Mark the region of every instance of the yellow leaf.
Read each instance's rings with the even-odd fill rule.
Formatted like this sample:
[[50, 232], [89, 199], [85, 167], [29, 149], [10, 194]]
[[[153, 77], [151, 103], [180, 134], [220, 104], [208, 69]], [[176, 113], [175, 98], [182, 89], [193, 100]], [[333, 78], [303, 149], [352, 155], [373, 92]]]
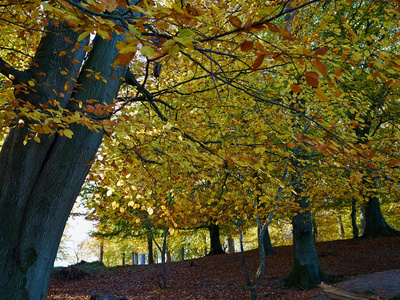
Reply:
[[151, 215], [152, 215], [154, 211], [153, 210], [150, 206], [147, 210], [148, 214]]
[[148, 46], [143, 46], [140, 50], [141, 54], [149, 58], [151, 58], [155, 56], [156, 54], [153, 48]]
[[38, 143], [40, 143], [40, 140], [38, 136], [34, 136], [34, 140]]
[[69, 130], [70, 129], [65, 129], [63, 132], [63, 134], [69, 138], [72, 138], [73, 134], [73, 131]]
[[29, 80], [28, 83], [30, 86], [34, 86], [35, 84], [35, 82], [31, 80]]
[[321, 89], [317, 88], [314, 89], [314, 90], [316, 94], [317, 98], [318, 98], [322, 101], [327, 102], [329, 99], [326, 95]]

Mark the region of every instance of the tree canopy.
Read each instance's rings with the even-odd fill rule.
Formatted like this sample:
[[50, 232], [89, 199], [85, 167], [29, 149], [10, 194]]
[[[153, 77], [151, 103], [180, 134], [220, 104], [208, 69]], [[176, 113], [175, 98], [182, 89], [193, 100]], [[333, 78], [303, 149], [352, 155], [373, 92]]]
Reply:
[[[317, 212], [348, 209], [353, 205], [366, 205], [368, 218], [381, 221], [386, 229], [378, 201], [395, 202], [399, 175], [398, 130], [400, 70], [399, 41], [399, 1], [329, 1], [325, 0], [259, 1], [156, 1], [92, 0], [5, 1], [0, 7], [1, 42], [0, 53], [0, 99], [1, 180], [4, 184], [0, 196], [5, 225], [17, 205], [15, 232], [1, 232], [0, 241], [10, 242], [0, 263], [12, 269], [11, 257], [27, 268], [15, 272], [19, 288], [32, 265], [46, 270], [44, 277], [49, 278], [49, 261], [54, 260], [56, 245], [61, 237], [63, 225], [85, 179], [94, 189], [88, 202], [96, 217], [122, 230], [141, 230], [144, 226], [168, 228], [170, 234], [186, 229], [213, 224], [225, 224], [240, 231], [259, 220], [268, 223], [274, 217], [294, 216], [308, 210], [308, 205]], [[46, 246], [41, 237], [31, 242], [31, 229], [46, 235], [48, 217], [61, 212], [61, 221], [48, 243], [53, 245], [42, 267], [38, 262], [39, 245]], [[367, 236], [394, 233], [388, 229], [375, 232], [367, 226]], [[32, 298], [30, 287], [23, 287]], [[6, 196], [14, 190], [19, 190], [11, 197]]]

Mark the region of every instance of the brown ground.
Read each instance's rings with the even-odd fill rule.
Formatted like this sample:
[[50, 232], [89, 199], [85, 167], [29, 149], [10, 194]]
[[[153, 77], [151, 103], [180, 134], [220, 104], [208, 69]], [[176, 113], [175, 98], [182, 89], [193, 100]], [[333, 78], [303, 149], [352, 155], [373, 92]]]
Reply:
[[[130, 266], [113, 268], [106, 271], [91, 275], [81, 280], [64, 282], [53, 278], [50, 283], [47, 299], [88, 299], [93, 294], [107, 294], [112, 293], [118, 296], [126, 296], [129, 300], [140, 299], [249, 299], [249, 291], [246, 286], [241, 265], [240, 253], [236, 253], [195, 259], [167, 264], [167, 273], [168, 287], [165, 291], [159, 288], [161, 265], [147, 266]], [[395, 295], [400, 295], [400, 271], [395, 269], [400, 269], [400, 236], [354, 242], [350, 240], [317, 243], [317, 248], [319, 255], [319, 264], [326, 273], [332, 275], [338, 282], [332, 285], [362, 292], [379, 294], [386, 300]], [[315, 289], [308, 291], [303, 291], [296, 289], [282, 289], [282, 279], [289, 274], [292, 264], [292, 246], [276, 247], [277, 253], [267, 258], [265, 273], [259, 289], [259, 298], [276, 300], [281, 299], [325, 299], [320, 289]], [[258, 258], [258, 251], [248, 251], [246, 257], [249, 273], [254, 276]], [[372, 276], [362, 276], [362, 275], [378, 273]]]

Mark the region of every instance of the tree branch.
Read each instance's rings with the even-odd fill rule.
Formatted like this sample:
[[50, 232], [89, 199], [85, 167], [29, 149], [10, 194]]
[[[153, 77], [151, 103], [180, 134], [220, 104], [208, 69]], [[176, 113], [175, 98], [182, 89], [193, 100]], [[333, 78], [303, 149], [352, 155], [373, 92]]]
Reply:
[[[27, 82], [31, 77], [27, 71], [20, 71], [12, 67], [5, 61], [0, 57], [0, 73], [7, 77], [8, 78], [15, 84]], [[11, 76], [12, 78], [9, 77]]]
[[[250, 28], [254, 28], [259, 26], [264, 25], [280, 17], [290, 13], [299, 9], [317, 2], [319, 2], [322, 0], [313, 0], [308, 2], [294, 8], [282, 11], [276, 15], [267, 19], [268, 20], [261, 21], [254, 23], [250, 26]], [[205, 38], [198, 41], [198, 42], [202, 43], [203, 42], [210, 41], [226, 36], [236, 33], [239, 33], [245, 31], [245, 27], [240, 27], [240, 28], [217, 35]]]
[[163, 115], [163, 114], [155, 103], [153, 94], [148, 91], [148, 90], [144, 88], [144, 86], [139, 83], [134, 76], [129, 70], [126, 75], [125, 80], [126, 83], [137, 87], [139, 92], [142, 93], [149, 102], [158, 116], [160, 117], [160, 119], [166, 122], [168, 121], [168, 118]]

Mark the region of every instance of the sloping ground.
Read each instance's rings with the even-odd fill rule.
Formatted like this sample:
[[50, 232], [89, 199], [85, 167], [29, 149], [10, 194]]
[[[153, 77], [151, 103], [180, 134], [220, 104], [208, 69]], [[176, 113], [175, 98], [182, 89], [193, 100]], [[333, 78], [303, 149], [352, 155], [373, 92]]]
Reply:
[[[164, 290], [159, 288], [161, 265], [145, 266], [131, 266], [111, 268], [99, 273], [92, 274], [83, 279], [74, 281], [60, 281], [54, 278], [51, 280], [47, 299], [88, 299], [93, 294], [107, 294], [111, 293], [117, 296], [126, 296], [129, 300], [140, 299], [249, 299], [249, 291], [246, 286], [241, 264], [240, 253], [200, 258], [167, 264], [167, 272], [168, 288]], [[379, 288], [387, 289], [394, 284], [398, 284], [399, 280], [393, 282], [395, 273], [387, 276], [363, 279], [359, 275], [369, 274], [389, 270], [400, 269], [400, 237], [389, 237], [371, 240], [363, 240], [355, 242], [348, 240], [317, 243], [317, 248], [319, 255], [319, 264], [326, 273], [332, 275], [339, 283], [334, 286], [339, 286], [349, 278], [358, 276], [358, 281], [349, 283], [344, 287], [365, 292], [380, 292]], [[296, 289], [282, 289], [282, 279], [289, 274], [292, 264], [292, 246], [276, 247], [277, 253], [266, 258], [266, 271], [259, 289], [259, 296], [274, 300], [279, 299], [323, 299], [320, 288], [309, 291], [303, 291]], [[248, 251], [245, 255], [250, 275], [254, 276], [258, 261], [258, 251]], [[374, 283], [374, 285], [361, 285], [365, 281]], [[393, 290], [389, 296], [393, 296], [397, 291]]]

